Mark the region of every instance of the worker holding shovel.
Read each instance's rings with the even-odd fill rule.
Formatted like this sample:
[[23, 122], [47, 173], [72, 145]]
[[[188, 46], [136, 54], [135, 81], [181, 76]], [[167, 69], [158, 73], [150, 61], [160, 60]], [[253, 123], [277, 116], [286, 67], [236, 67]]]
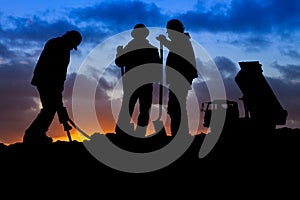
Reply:
[[[159, 56], [159, 52], [158, 48], [154, 46], [146, 39], [149, 34], [149, 31], [143, 23], [137, 23], [131, 33], [131, 35], [133, 38], [125, 47], [121, 46], [117, 46], [117, 53], [115, 61], [116, 65], [121, 68], [122, 72], [123, 90], [123, 99], [121, 109], [119, 114], [117, 123], [115, 129], [116, 134], [124, 133], [133, 132], [138, 136], [145, 136], [150, 117], [150, 110], [152, 103], [153, 82], [156, 80], [149, 82], [142, 85], [136, 85], [140, 83], [138, 83], [137, 79], [146, 78], [147, 74], [143, 73], [145, 68], [151, 67], [153, 63], [160, 64], [161, 60]], [[131, 121], [135, 106], [138, 101], [139, 103], [139, 111], [136, 130], [134, 132], [134, 127]], [[134, 77], [130, 75], [139, 67], [141, 67], [141, 73], [137, 73]]]
[[187, 110], [186, 109], [186, 103], [188, 92], [191, 89], [192, 81], [199, 76], [198, 75], [196, 65], [195, 57], [189, 34], [184, 32], [184, 26], [180, 20], [176, 19], [172, 19], [167, 22], [167, 29], [168, 39], [163, 35], [159, 35], [157, 38], [169, 51], [166, 62], [166, 82], [169, 86], [169, 90], [168, 103], [167, 111], [171, 119], [170, 128], [172, 136], [178, 133], [179, 127], [182, 132], [189, 133]]

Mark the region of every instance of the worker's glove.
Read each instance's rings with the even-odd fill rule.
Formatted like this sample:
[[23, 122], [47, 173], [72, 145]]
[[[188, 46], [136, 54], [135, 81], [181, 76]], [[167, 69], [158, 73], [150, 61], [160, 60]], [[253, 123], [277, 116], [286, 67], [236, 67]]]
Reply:
[[65, 132], [66, 131], [68, 131], [72, 129], [72, 126], [69, 125], [68, 122], [64, 122], [63, 124]]
[[72, 129], [72, 128], [68, 123], [68, 122], [70, 119], [68, 113], [66, 109], [66, 107], [63, 107], [58, 110], [58, 115], [59, 121], [62, 125], [63, 124], [65, 132], [66, 131], [68, 131]]

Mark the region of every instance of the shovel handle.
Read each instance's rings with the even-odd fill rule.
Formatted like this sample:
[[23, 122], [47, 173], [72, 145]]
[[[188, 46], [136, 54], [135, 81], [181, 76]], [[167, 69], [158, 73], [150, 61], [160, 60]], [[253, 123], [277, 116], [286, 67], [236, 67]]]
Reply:
[[164, 43], [160, 42], [160, 55], [162, 67], [162, 70], [161, 79], [159, 87], [159, 112], [158, 119], [160, 119], [162, 115], [162, 107], [163, 91], [163, 44]]
[[163, 65], [163, 44], [164, 43], [160, 42], [160, 56], [161, 62]]
[[84, 136], [89, 139], [91, 139], [91, 137], [85, 132], [81, 129], [70, 119], [69, 120], [70, 124], [76, 129], [78, 130], [76, 131], [78, 131]]
[[123, 76], [125, 73], [125, 69], [123, 65], [121, 68], [121, 75]]
[[69, 130], [66, 130], [69, 141], [69, 142], [73, 142], [72, 141], [71, 135]]

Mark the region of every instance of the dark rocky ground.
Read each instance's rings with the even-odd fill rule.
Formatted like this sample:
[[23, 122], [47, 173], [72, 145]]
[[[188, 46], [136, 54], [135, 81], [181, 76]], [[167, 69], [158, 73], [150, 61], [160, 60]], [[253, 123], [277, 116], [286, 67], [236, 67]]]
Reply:
[[[122, 172], [111, 168], [100, 162], [92, 155], [91, 155], [82, 142], [68, 142], [58, 141], [48, 145], [35, 146], [31, 146], [20, 143], [9, 145], [0, 144], [0, 157], [2, 182], [9, 187], [14, 187], [18, 186], [25, 187], [34, 184], [53, 187], [57, 184], [77, 186], [82, 189], [95, 184], [103, 187], [104, 182], [106, 186], [111, 184], [116, 187], [121, 185], [134, 188], [139, 186], [150, 187], [148, 183], [155, 184], [168, 185], [172, 187], [177, 185], [200, 187], [205, 186], [218, 187], [233, 187], [244, 186], [248, 191], [269, 188], [272, 184], [274, 193], [275, 186], [282, 190], [282, 186], [299, 186], [300, 170], [299, 157], [300, 159], [300, 133], [299, 129], [282, 128], [274, 130], [274, 133], [257, 133], [249, 135], [249, 133], [239, 133], [241, 137], [236, 137], [230, 136], [230, 133], [222, 133], [220, 138], [215, 146], [209, 154], [205, 157], [200, 159], [198, 153], [203, 140], [206, 136], [202, 134], [195, 136], [192, 144], [182, 156], [174, 162], [162, 169], [146, 173], [132, 173]], [[115, 135], [103, 135], [99, 137], [109, 137], [116, 145], [126, 144], [135, 145], [137, 149], [147, 148], [146, 142], [139, 146], [137, 141], [119, 138]], [[163, 143], [168, 143], [169, 138], [165, 136], [151, 145], [158, 145], [157, 148], [163, 147]]]

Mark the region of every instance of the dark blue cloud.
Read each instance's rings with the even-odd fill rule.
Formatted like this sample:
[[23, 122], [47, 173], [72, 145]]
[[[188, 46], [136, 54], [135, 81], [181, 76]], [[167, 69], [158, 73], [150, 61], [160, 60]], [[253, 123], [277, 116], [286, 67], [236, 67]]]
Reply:
[[[67, 10], [60, 18], [48, 20], [43, 16], [34, 15], [30, 17], [16, 17], [10, 16], [5, 19], [10, 24], [8, 28], [4, 23], [0, 23], [0, 38], [10, 38], [11, 40], [20, 39], [24, 39], [38, 41], [43, 41], [51, 36], [61, 34], [68, 29], [81, 29], [88, 40], [93, 41], [104, 37], [108, 34], [116, 33], [125, 30], [131, 29], [135, 23], [140, 22], [144, 23], [148, 26], [164, 27], [168, 19], [175, 17], [182, 19], [186, 27], [190, 30], [198, 31], [201, 30], [215, 31], [244, 32], [269, 33], [274, 31], [286, 36], [295, 30], [299, 30], [299, 25], [300, 17], [299, 13], [300, 7], [300, 2], [296, 0], [283, 1], [279, 0], [268, 1], [268, 3], [254, 0], [232, 0], [230, 5], [223, 2], [218, 3], [208, 9], [204, 9], [200, 0], [195, 9], [176, 16], [169, 14], [162, 14], [161, 9], [153, 3], [145, 3], [141, 1], [117, 1], [101, 2], [91, 6]], [[50, 11], [46, 9], [45, 15], [51, 16]], [[0, 19], [4, 19], [3, 14]]]
[[289, 49], [282, 49], [280, 50], [281, 54], [289, 57], [292, 58], [300, 60], [300, 52], [298, 50], [294, 49], [287, 48]]
[[233, 61], [228, 58], [221, 56], [219, 56], [214, 58], [214, 61], [220, 71], [223, 78], [230, 78], [234, 77], [237, 73], [238, 69], [236, 65]]
[[[147, 3], [140, 1], [117, 1], [101, 2], [90, 6], [79, 8], [66, 10], [61, 16], [51, 20], [44, 16], [39, 15], [35, 15], [28, 17], [16, 17], [10, 16], [6, 18], [2, 15], [0, 19], [9, 23], [9, 27], [4, 23], [0, 23], [0, 38], [6, 38], [12, 42], [19, 38], [25, 41], [44, 41], [52, 36], [62, 34], [69, 29], [77, 29], [81, 30], [87, 42], [99, 42], [109, 35], [117, 33], [121, 31], [130, 29], [138, 22], [144, 23], [148, 26], [165, 27], [166, 22], [172, 17], [178, 17], [183, 21], [187, 29], [195, 31], [228, 32], [242, 33], [247, 32], [256, 34], [248, 38], [250, 43], [259, 42], [260, 45], [267, 44], [263, 34], [274, 32], [279, 33], [287, 37], [294, 31], [299, 29], [300, 16], [298, 11], [300, 10], [300, 2], [296, 0], [282, 1], [278, 0], [268, 1], [268, 3], [254, 0], [232, 0], [230, 4], [220, 2], [205, 10], [200, 0], [194, 10], [189, 11], [183, 14], [173, 15], [173, 13], [166, 14], [162, 14], [161, 9], [153, 3]], [[46, 10], [44, 15], [51, 16], [51, 11]]]
[[254, 32], [269, 33], [275, 31], [281, 34], [287, 34], [292, 31], [299, 30], [299, 23], [300, 17], [299, 13], [300, 7], [300, 2], [296, 0], [283, 1], [279, 0], [273, 0], [268, 2], [252, 0], [232, 0], [230, 6], [220, 3], [209, 10], [203, 8], [203, 6], [200, 1], [197, 9], [178, 16], [178, 17], [183, 19], [185, 23], [190, 29], [195, 30], [222, 31], [237, 32]]
[[6, 44], [4, 44], [0, 42], [0, 58], [3, 57], [13, 57], [15, 54], [15, 52], [10, 50], [9, 49]]
[[271, 66], [279, 70], [283, 77], [282, 76], [283, 80], [284, 80], [288, 82], [300, 82], [300, 65], [295, 65], [291, 64], [285, 65], [280, 65], [276, 62], [274, 62]]
[[265, 36], [261, 34], [255, 33], [242, 37], [240, 37], [231, 41], [229, 41], [230, 44], [241, 47], [247, 51], [250, 52], [258, 52], [264, 50], [264, 49], [269, 47], [272, 43], [272, 41], [270, 41], [270, 39]]
[[[242, 94], [237, 85], [234, 79], [237, 74], [239, 70], [236, 63], [235, 63], [230, 59], [226, 57], [222, 57], [220, 56], [213, 59], [222, 77], [223, 82], [225, 87], [226, 97], [231, 100], [238, 101], [236, 102], [241, 103], [239, 99], [240, 98]], [[212, 79], [212, 80], [203, 81], [200, 77], [198, 80], [200, 80], [193, 83], [193, 87], [198, 98], [201, 104], [203, 102], [212, 100], [209, 93], [208, 89], [206, 85], [208, 84], [213, 85], [217, 82], [216, 81]], [[205, 64], [203, 63], [198, 65], [199, 68], [204, 68]], [[205, 73], [210, 74], [210, 71]], [[210, 70], [215, 71], [212, 69], [207, 68]]]
[[85, 21], [86, 22], [93, 22], [101, 24], [103, 27], [103, 29], [107, 29], [115, 33], [133, 28], [136, 23], [144, 23], [147, 27], [154, 26], [165, 26], [166, 20], [169, 17], [161, 14], [161, 9], [153, 3], [145, 3], [141, 1], [112, 1], [108, 2], [102, 2], [92, 6], [73, 10], [70, 12], [70, 16], [73, 16], [76, 21], [79, 22]]
[[22, 40], [24, 45], [28, 42], [33, 41], [37, 42], [44, 41], [49, 38], [54, 36], [63, 34], [66, 30], [71, 29], [76, 29], [77, 27], [66, 20], [60, 20], [49, 22], [51, 21], [44, 20], [37, 16], [28, 17], [16, 17], [10, 16], [5, 20], [8, 20], [10, 24], [9, 26], [2, 24], [0, 35], [0, 38], [6, 39], [6, 41], [16, 42], [16, 40]]
[[37, 92], [34, 87], [30, 86], [30, 80], [33, 70], [30, 64], [21, 64], [15, 63], [13, 64], [2, 64], [0, 68], [0, 91], [1, 95], [0, 102], [0, 108], [1, 112], [0, 119], [0, 125], [1, 129], [0, 134], [0, 139], [8, 141], [3, 142], [11, 142], [10, 139], [13, 141], [14, 140], [21, 137], [24, 132], [25, 128], [30, 121], [33, 116], [33, 108], [36, 108], [37, 104], [34, 102], [33, 97], [38, 97]]
[[[85, 42], [98, 43], [110, 35], [133, 28], [136, 23], [143, 23], [147, 26], [164, 26], [168, 17], [162, 14], [160, 9], [153, 3], [146, 3], [139, 1], [111, 1], [107, 2], [101, 2], [90, 6], [74, 9], [66, 9], [64, 13], [60, 13], [61, 17], [57, 17], [53, 19], [46, 16], [51, 16], [51, 11], [45, 9], [44, 13], [34, 14], [28, 17], [0, 16], [0, 38], [6, 38], [6, 42], [10, 42], [12, 46], [13, 44], [17, 40], [22, 40], [25, 46], [30, 42], [43, 42], [51, 37], [62, 35], [66, 30], [73, 29], [80, 30], [84, 37]], [[55, 9], [52, 14], [53, 15], [57, 14]]]

